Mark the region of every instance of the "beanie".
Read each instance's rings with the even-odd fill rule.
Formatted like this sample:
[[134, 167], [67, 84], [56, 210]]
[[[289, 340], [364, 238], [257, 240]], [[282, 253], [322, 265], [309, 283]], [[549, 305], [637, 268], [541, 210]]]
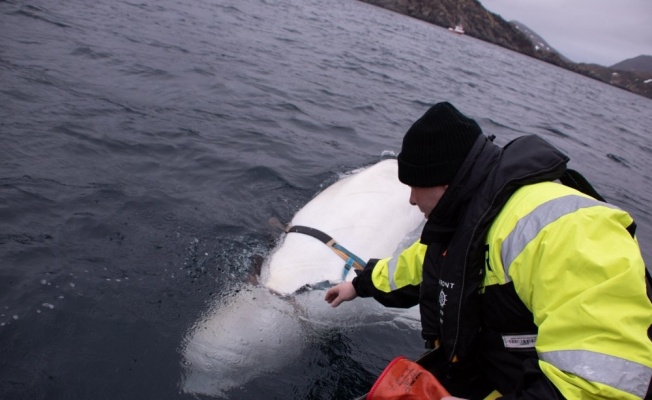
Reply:
[[434, 105], [419, 119], [414, 123], [404, 136], [401, 152], [398, 156], [398, 170], [399, 180], [404, 184], [415, 187], [430, 187], [448, 184], [452, 181], [477, 138], [482, 134], [482, 130], [476, 122], [464, 115], [448, 102], [442, 102]]

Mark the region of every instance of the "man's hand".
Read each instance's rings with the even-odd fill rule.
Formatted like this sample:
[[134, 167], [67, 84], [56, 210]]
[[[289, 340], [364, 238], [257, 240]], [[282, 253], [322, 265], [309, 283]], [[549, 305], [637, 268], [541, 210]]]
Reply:
[[343, 282], [331, 288], [326, 292], [325, 299], [332, 307], [337, 307], [343, 302], [352, 300], [357, 297], [357, 293], [351, 282]]

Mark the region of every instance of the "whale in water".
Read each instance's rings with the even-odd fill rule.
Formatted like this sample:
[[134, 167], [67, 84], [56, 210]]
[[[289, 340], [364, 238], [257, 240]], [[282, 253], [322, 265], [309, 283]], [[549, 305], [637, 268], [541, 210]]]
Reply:
[[[383, 323], [400, 323], [416, 331], [419, 327], [418, 307], [402, 310], [384, 308], [372, 299], [357, 300], [333, 310], [324, 300], [325, 290], [318, 290], [320, 282], [337, 283], [343, 279], [350, 280], [355, 276], [352, 268], [348, 271], [344, 270], [345, 261], [330, 247], [314, 237], [300, 233], [290, 232], [284, 234], [263, 264], [258, 285], [243, 284], [211, 306], [187, 333], [182, 346], [183, 372], [181, 387], [184, 392], [216, 396], [227, 396], [228, 392], [266, 373], [279, 370], [299, 357], [307, 344], [319, 330]], [[410, 188], [397, 181], [397, 160], [389, 159], [349, 173], [317, 195], [293, 217], [290, 226], [305, 226], [324, 232], [362, 260], [388, 257], [405, 248], [419, 238], [424, 221], [423, 214], [409, 203]], [[304, 289], [314, 284], [312, 291]]]

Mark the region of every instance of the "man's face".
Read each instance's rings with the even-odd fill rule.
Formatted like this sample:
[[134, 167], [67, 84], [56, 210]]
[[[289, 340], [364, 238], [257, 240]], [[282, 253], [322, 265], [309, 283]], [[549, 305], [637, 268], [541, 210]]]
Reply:
[[427, 219], [432, 211], [438, 203], [449, 185], [440, 185], [442, 186], [426, 187], [411, 187], [411, 192], [409, 201], [411, 205], [417, 205], [426, 218]]

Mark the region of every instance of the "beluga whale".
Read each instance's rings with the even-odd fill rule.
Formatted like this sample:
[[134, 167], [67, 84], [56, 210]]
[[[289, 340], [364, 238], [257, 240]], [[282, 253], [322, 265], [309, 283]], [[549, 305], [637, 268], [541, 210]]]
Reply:
[[371, 166], [350, 172], [318, 194], [294, 215], [275, 247], [263, 263], [258, 284], [244, 283], [229, 296], [210, 306], [203, 316], [189, 330], [182, 345], [183, 369], [181, 387], [184, 392], [227, 398], [230, 392], [263, 375], [280, 370], [298, 358], [316, 332], [328, 329], [383, 323], [400, 323], [415, 331], [419, 329], [418, 308], [400, 310], [384, 308], [372, 299], [358, 299], [334, 310], [324, 301], [325, 287], [355, 277], [355, 268], [360, 268], [369, 258], [385, 258], [399, 252], [417, 240], [425, 222], [423, 214], [409, 203], [410, 188], [399, 182], [396, 159], [385, 159]]

